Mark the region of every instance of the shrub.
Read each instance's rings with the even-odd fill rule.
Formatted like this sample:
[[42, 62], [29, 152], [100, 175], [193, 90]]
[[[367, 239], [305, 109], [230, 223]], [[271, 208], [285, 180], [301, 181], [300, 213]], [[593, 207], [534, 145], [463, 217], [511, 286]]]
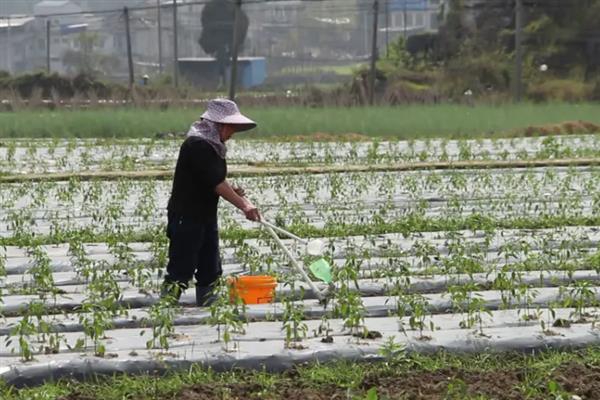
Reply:
[[554, 79], [530, 85], [527, 91], [527, 96], [532, 100], [538, 102], [552, 101], [569, 102], [579, 102], [591, 99], [593, 91], [590, 86], [580, 81], [563, 79]]
[[49, 74], [42, 72], [12, 76], [7, 73], [2, 71], [0, 74], [0, 90], [4, 90], [9, 92], [13, 92], [24, 99], [30, 99], [40, 96], [44, 98], [48, 98], [57, 97], [63, 99], [71, 98], [77, 94], [81, 94], [103, 98], [115, 96], [124, 96], [127, 92], [127, 87], [118, 84], [101, 82], [91, 75], [87, 74], [80, 74], [72, 78], [70, 78], [54, 73]]
[[38, 72], [40, 73], [26, 74], [13, 77], [7, 77], [0, 82], [2, 89], [14, 90], [17, 94], [23, 98], [30, 98], [34, 92], [41, 90], [41, 95], [46, 98], [51, 96], [53, 91], [62, 97], [69, 97], [73, 95], [73, 87], [71, 81], [67, 78], [59, 76], [57, 73], [49, 74]]
[[420, 85], [405, 81], [396, 81], [387, 85], [383, 96], [386, 104], [394, 105], [410, 103], [421, 103], [428, 104], [438, 102], [440, 98], [438, 93], [429, 87]]
[[438, 45], [439, 47], [438, 38], [438, 34], [434, 33], [426, 32], [428, 33], [416, 34], [411, 36], [407, 39], [406, 44], [406, 50], [415, 58], [420, 56], [425, 59], [431, 59], [432, 55], [435, 50]]
[[75, 92], [82, 93], [93, 93], [99, 97], [106, 97], [110, 96], [110, 90], [108, 86], [94, 79], [92, 75], [86, 74], [79, 74], [73, 78], [72, 83], [73, 88]]
[[597, 79], [593, 85], [590, 95], [590, 100], [595, 101], [600, 101], [600, 78], [598, 79]]
[[440, 85], [444, 93], [451, 97], [462, 97], [466, 90], [470, 90], [476, 95], [496, 93], [505, 91], [510, 88], [510, 67], [507, 62], [507, 58], [505, 54], [497, 53], [486, 53], [479, 55], [458, 57], [449, 62], [444, 71], [444, 75], [440, 81]]

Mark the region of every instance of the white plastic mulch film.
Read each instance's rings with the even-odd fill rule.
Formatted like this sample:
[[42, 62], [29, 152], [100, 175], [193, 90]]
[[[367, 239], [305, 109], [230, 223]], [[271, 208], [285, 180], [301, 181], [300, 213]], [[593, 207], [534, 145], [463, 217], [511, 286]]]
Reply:
[[[167, 259], [166, 206], [171, 184], [169, 180], [66, 180], [0, 184], [0, 237], [7, 245], [0, 248], [0, 378], [20, 387], [62, 377], [84, 378], [93, 374], [161, 372], [197, 363], [223, 370], [235, 366], [281, 370], [301, 361], [341, 359], [380, 359], [380, 348], [392, 340], [410, 351], [433, 352], [441, 349], [460, 352], [521, 351], [584, 346], [599, 343], [597, 320], [600, 225], [596, 223], [599, 209], [600, 168], [594, 166], [560, 167], [334, 173], [236, 178], [235, 183], [246, 188], [250, 199], [260, 206], [265, 219], [300, 236], [305, 242], [282, 238], [283, 245], [291, 251], [311, 281], [307, 282], [272, 238], [232, 207], [221, 203], [219, 217], [224, 275], [251, 274], [276, 276], [279, 282], [274, 303], [249, 305], [231, 301], [225, 282], [217, 291], [217, 302], [210, 308], [197, 308], [192, 290], [184, 293], [178, 305], [159, 300], [158, 294]], [[471, 159], [514, 160], [543, 158], [548, 144], [538, 137], [511, 140], [382, 142], [273, 144], [236, 142], [230, 149], [230, 165], [250, 162], [361, 165], [409, 162], [424, 161]], [[0, 171], [22, 174], [56, 172], [172, 168], [177, 141], [143, 140], [133, 143], [77, 141], [15, 141], [8, 147], [0, 147]], [[597, 145], [597, 135], [557, 137], [552, 146], [570, 148], [575, 156], [585, 156], [584, 149]], [[134, 156], [136, 163], [118, 162]]]

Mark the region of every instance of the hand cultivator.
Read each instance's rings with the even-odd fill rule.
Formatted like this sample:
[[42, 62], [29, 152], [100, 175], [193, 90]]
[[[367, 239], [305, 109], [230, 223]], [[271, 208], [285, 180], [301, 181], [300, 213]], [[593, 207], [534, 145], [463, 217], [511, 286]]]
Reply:
[[301, 238], [294, 234], [272, 224], [266, 221], [260, 222], [267, 232], [271, 235], [278, 245], [286, 255], [292, 265], [300, 275], [321, 302], [325, 302], [332, 281], [331, 268], [325, 259], [321, 258], [309, 265], [309, 268], [313, 275], [324, 282], [328, 283], [329, 287], [322, 291], [317, 288], [304, 269], [281, 240], [275, 231], [276, 231], [305, 245], [307, 254], [314, 256], [320, 256], [323, 254], [325, 245], [322, 240], [318, 239], [309, 240]]

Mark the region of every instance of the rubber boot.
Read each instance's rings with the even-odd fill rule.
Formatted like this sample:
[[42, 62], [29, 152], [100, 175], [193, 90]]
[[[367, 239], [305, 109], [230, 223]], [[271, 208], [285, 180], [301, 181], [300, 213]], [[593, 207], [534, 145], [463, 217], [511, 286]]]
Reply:
[[216, 297], [213, 293], [213, 286], [202, 286], [196, 285], [196, 305], [199, 307], [207, 307], [216, 301]]
[[184, 289], [176, 282], [172, 282], [164, 281], [161, 287], [160, 298], [163, 299], [168, 298], [174, 303], [178, 302]]

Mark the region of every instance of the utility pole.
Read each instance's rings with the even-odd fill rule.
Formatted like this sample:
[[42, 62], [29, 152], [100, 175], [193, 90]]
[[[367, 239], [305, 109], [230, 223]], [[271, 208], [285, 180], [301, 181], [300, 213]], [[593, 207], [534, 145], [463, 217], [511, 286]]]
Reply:
[[238, 52], [239, 42], [238, 44], [239, 29], [238, 24], [239, 26], [241, 15], [241, 10], [242, 0], [236, 0], [235, 7], [234, 21], [233, 32], [232, 55], [231, 74], [230, 78], [229, 95], [229, 99], [233, 101], [235, 99], [237, 80]]
[[163, 61], [162, 52], [162, 32], [161, 3], [160, 5], [161, 0], [157, 0], [157, 18], [158, 40], [158, 58], [159, 70], [159, 74], [162, 74], [163, 70], [163, 66], [162, 59]]
[[407, 35], [408, 35], [407, 30], [408, 11], [407, 6], [407, 0], [403, 0], [403, 36], [406, 43]]
[[516, 4], [515, 11], [516, 15], [515, 20], [515, 61], [513, 83], [513, 94], [515, 102], [520, 102], [522, 98], [522, 77], [523, 55], [522, 37], [523, 35], [523, 0], [516, 0]]
[[48, 18], [46, 21], [46, 71], [49, 75], [51, 71], [51, 22]]
[[173, 79], [174, 85], [177, 89], [178, 85], [179, 72], [178, 69], [178, 35], [177, 12], [177, 0], [173, 0], [173, 59]]
[[129, 86], [130, 92], [133, 88], [134, 82], [134, 72], [132, 52], [131, 39], [129, 17], [129, 12], [128, 7], [124, 7], [124, 15], [126, 35], [126, 42], [128, 62], [129, 80]]
[[379, 5], [379, 0], [374, 0], [373, 7], [373, 24], [372, 39], [371, 58], [369, 86], [370, 87], [369, 94], [369, 105], [373, 105], [374, 103], [376, 72], [377, 48], [377, 40]]
[[362, 25], [364, 28], [364, 53], [365, 55], [369, 53], [369, 26], [368, 13], [363, 13], [363, 21]]
[[6, 54], [7, 58], [7, 68], [8, 72], [12, 74], [12, 58], [11, 56], [12, 52], [11, 45], [12, 47], [11, 32], [11, 17], [9, 14], [7, 17], [7, 50]]
[[385, 0], [385, 21], [386, 27], [385, 34], [386, 52], [386, 56], [388, 55], [389, 51], [389, 27], [390, 23], [389, 16], [389, 1]]

